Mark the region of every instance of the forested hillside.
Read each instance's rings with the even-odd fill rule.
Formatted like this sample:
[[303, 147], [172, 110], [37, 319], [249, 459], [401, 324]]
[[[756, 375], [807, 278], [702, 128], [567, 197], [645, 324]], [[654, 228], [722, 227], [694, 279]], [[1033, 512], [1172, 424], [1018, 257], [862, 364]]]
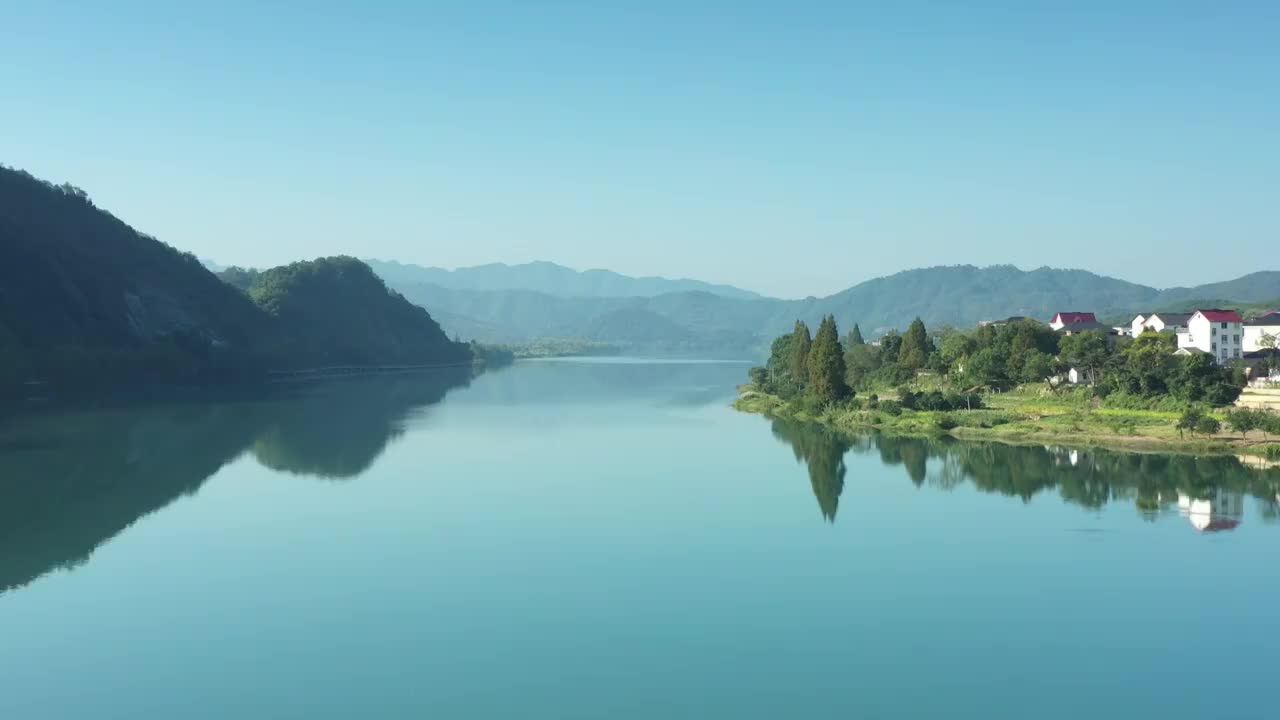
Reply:
[[150, 378], [239, 366], [258, 348], [258, 340], [267, 335], [268, 319], [245, 297], [218, 280], [193, 257], [138, 232], [109, 213], [96, 207], [83, 191], [69, 185], [56, 186], [17, 170], [0, 166], [0, 377], [31, 373], [66, 376], [88, 374]]
[[319, 363], [362, 364], [425, 364], [465, 362], [472, 352], [466, 345], [450, 342], [428, 313], [389, 290], [367, 266], [352, 258], [336, 258], [266, 271], [235, 271], [232, 285], [216, 277], [195, 258], [137, 231], [93, 203], [84, 191], [69, 185], [56, 186], [21, 171], [0, 166], [0, 390], [31, 379], [73, 384], [227, 380], [259, 377], [268, 370], [310, 366]]
[[257, 274], [248, 290], [249, 297], [287, 333], [283, 349], [287, 356], [306, 365], [382, 365], [463, 362], [470, 360], [470, 348], [465, 344], [451, 341], [426, 311], [388, 288], [365, 263], [350, 257], [334, 257], [290, 264]]

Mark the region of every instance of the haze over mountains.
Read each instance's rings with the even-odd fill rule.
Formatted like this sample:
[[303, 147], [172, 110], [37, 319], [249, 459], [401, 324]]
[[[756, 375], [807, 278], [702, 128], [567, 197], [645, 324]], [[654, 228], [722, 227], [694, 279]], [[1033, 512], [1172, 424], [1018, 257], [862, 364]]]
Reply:
[[[1262, 303], [1280, 298], [1280, 271], [1256, 272], [1234, 280], [1186, 288], [1159, 289], [1080, 270], [1041, 268], [1025, 271], [1009, 265], [984, 267], [966, 265], [914, 269], [864, 282], [828, 297], [797, 300], [741, 296], [748, 291], [706, 284], [691, 292], [674, 283], [697, 283], [648, 278], [641, 285], [613, 272], [610, 292], [583, 293], [580, 287], [597, 287], [581, 279], [585, 274], [545, 262], [516, 266], [485, 266], [448, 272], [397, 265], [383, 278], [406, 298], [427, 308], [449, 333], [488, 342], [524, 342], [546, 338], [576, 339], [614, 343], [624, 349], [647, 351], [728, 352], [756, 357], [767, 340], [789, 328], [798, 317], [813, 324], [829, 313], [846, 329], [856, 322], [869, 334], [904, 328], [917, 316], [930, 325], [971, 326], [982, 320], [1022, 315], [1046, 319], [1063, 309], [1091, 310], [1103, 317], [1179, 307], [1187, 303], [1205, 305]], [[449, 286], [425, 281], [444, 273], [450, 280]], [[649, 292], [623, 295], [629, 287], [643, 287]], [[556, 284], [541, 281], [552, 274], [561, 279]]]
[[451, 270], [365, 258], [366, 263], [388, 283], [402, 285], [425, 283], [451, 289], [470, 290], [527, 290], [563, 296], [596, 297], [650, 297], [668, 293], [702, 291], [737, 299], [759, 299], [759, 294], [731, 286], [686, 279], [670, 279], [662, 277], [632, 277], [602, 269], [579, 271], [550, 262], [542, 261], [513, 265], [494, 263]]

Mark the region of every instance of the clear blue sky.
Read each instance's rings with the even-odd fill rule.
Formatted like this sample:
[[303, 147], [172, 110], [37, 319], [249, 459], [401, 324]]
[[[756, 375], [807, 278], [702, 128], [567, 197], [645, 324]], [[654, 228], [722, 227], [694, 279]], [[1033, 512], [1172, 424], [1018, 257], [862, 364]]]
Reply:
[[777, 295], [827, 294], [867, 278], [917, 266], [959, 263], [1076, 266], [1159, 286], [1221, 280], [1258, 269], [1275, 269], [1280, 236], [1280, 2], [748, 2], [638, 1], [380, 2], [56, 3], [0, 1], [0, 162], [85, 188], [99, 205], [175, 246], [221, 262], [262, 266], [337, 252], [443, 266], [545, 259], [572, 265], [729, 282]]

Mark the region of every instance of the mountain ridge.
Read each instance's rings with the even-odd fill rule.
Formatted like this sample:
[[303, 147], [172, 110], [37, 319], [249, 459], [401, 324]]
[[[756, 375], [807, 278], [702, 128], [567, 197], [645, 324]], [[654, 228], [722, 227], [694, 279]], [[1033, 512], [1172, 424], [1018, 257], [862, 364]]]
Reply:
[[831, 313], [844, 328], [856, 322], [871, 335], [904, 328], [917, 316], [931, 326], [946, 324], [964, 326], [1015, 315], [1031, 316], [1047, 321], [1055, 311], [1091, 310], [1103, 317], [1118, 317], [1197, 298], [1218, 297], [1230, 302], [1255, 303], [1280, 298], [1280, 271], [1258, 271], [1233, 280], [1163, 290], [1084, 270], [1041, 267], [1026, 271], [1008, 264], [989, 266], [953, 265], [911, 269], [859, 283], [832, 295], [793, 300], [771, 298], [735, 299], [697, 291], [667, 293], [651, 297], [607, 298], [560, 297], [529, 290], [456, 290], [427, 283], [404, 285], [387, 283], [438, 316], [447, 331], [491, 342], [520, 342], [543, 338], [601, 339], [600, 316], [626, 317], [632, 327], [608, 332], [609, 341], [643, 352], [661, 325], [693, 351], [715, 338], [743, 354], [757, 356], [767, 340], [801, 319], [812, 324]]
[[385, 260], [365, 258], [365, 262], [390, 284], [427, 283], [450, 289], [467, 290], [531, 290], [564, 297], [651, 297], [672, 292], [703, 291], [735, 299], [754, 299], [764, 297], [758, 293], [733, 286], [686, 278], [669, 278], [661, 276], [632, 276], [601, 268], [578, 270], [549, 261], [510, 264], [499, 262], [449, 269]]

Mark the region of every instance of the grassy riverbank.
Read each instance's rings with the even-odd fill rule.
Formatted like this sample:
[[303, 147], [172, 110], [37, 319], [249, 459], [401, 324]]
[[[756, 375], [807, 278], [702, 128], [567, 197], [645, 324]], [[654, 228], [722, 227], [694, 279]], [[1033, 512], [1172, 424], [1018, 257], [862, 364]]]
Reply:
[[942, 435], [1017, 444], [1047, 444], [1082, 447], [1107, 447], [1143, 451], [1252, 454], [1280, 460], [1280, 438], [1266, 438], [1253, 432], [1247, 440], [1225, 432], [1209, 435], [1180, 434], [1176, 426], [1180, 414], [1153, 410], [1129, 410], [1101, 407], [1094, 402], [1042, 393], [1033, 388], [1022, 388], [1007, 393], [984, 395], [985, 409], [943, 412], [904, 410], [893, 402], [858, 400], [821, 409], [807, 408], [803, 402], [791, 402], [745, 385], [734, 407], [741, 411], [804, 422], [814, 422], [850, 433], [877, 430], [893, 434], [919, 436]]

